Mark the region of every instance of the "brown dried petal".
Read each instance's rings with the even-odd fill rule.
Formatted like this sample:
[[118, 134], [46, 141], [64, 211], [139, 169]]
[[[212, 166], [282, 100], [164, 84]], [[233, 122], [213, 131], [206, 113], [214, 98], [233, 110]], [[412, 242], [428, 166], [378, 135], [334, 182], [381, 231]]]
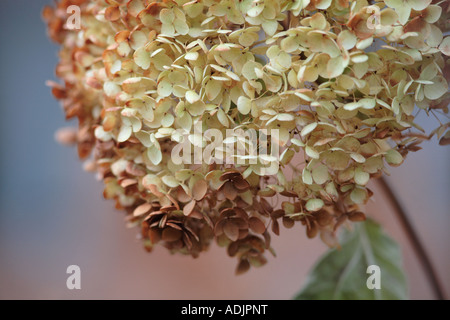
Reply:
[[208, 185], [206, 181], [204, 180], [198, 180], [194, 185], [192, 190], [193, 198], [198, 201], [202, 200], [205, 196], [207, 192], [208, 188]]
[[279, 224], [277, 220], [272, 220], [272, 232], [277, 235], [281, 234], [280, 233], [279, 226]]
[[162, 232], [162, 240], [164, 241], [168, 241], [170, 242], [179, 240], [182, 236], [182, 231], [172, 228], [168, 227], [170, 228], [165, 228]]
[[154, 244], [158, 243], [161, 239], [161, 234], [160, 230], [154, 228], [150, 228], [148, 232], [148, 234], [150, 241]]
[[192, 248], [192, 241], [189, 236], [186, 233], [182, 233], [182, 237], [183, 241], [188, 249], [189, 250], [193, 249]]
[[196, 241], [199, 241], [199, 237], [198, 236], [192, 229], [185, 225], [184, 227], [189, 233], [191, 235], [195, 238]]
[[263, 234], [264, 239], [265, 243], [265, 248], [268, 249], [270, 248], [271, 238], [270, 234], [267, 229]]
[[[145, 220], [149, 220], [154, 217], [165, 214], [164, 212], [160, 211], [153, 211], [155, 212], [151, 212], [145, 219]], [[153, 219], [152, 220], [153, 222]]]
[[318, 231], [318, 228], [316, 223], [314, 222], [316, 221], [309, 221], [311, 222], [307, 225], [306, 232], [308, 238], [313, 238], [317, 235]]
[[229, 171], [224, 173], [220, 176], [220, 180], [222, 181], [225, 181], [230, 180], [235, 177], [241, 175], [238, 171]]
[[170, 200], [173, 205], [174, 207], [175, 205], [176, 210], [180, 210], [180, 208], [178, 203], [175, 198], [174, 198], [170, 195], [166, 195], [166, 197]]
[[158, 197], [163, 197], [164, 195], [164, 194], [158, 191], [158, 187], [156, 185], [152, 184], [146, 186], [145, 187], [149, 189], [151, 193]]
[[239, 197], [235, 200], [235, 205], [238, 207], [242, 208], [246, 208], [250, 205], [245, 201], [241, 199], [243, 198]]
[[130, 175], [139, 176], [144, 176], [146, 173], [145, 169], [141, 166], [131, 162], [129, 162], [126, 168], [126, 172], [130, 174]]
[[292, 191], [289, 191], [285, 190], [281, 192], [280, 195], [287, 197], [298, 197], [297, 193], [296, 193]]
[[285, 213], [282, 209], [278, 209], [274, 211], [273, 211], [270, 215], [272, 219], [277, 219], [282, 217], [286, 214]]
[[78, 138], [77, 137], [77, 130], [74, 128], [70, 127], [67, 127], [63, 128], [59, 128], [55, 134], [55, 138], [57, 142], [63, 145], [70, 146], [72, 146], [77, 143]]
[[260, 253], [259, 255], [253, 256], [249, 256], [248, 259], [251, 265], [251, 266], [256, 267], [260, 267], [266, 264], [267, 263], [267, 259], [263, 256]]
[[282, 219], [283, 225], [285, 228], [289, 229], [293, 227], [295, 223], [295, 221], [290, 218], [286, 216], [285, 215]]
[[239, 236], [239, 228], [237, 224], [231, 220], [227, 220], [224, 225], [223, 230], [225, 234], [230, 240], [234, 241], [238, 240]]
[[442, 137], [439, 141], [439, 145], [444, 146], [446, 146], [450, 144], [450, 134], [446, 133], [446, 135]]
[[239, 240], [244, 239], [248, 236], [249, 233], [248, 228], [246, 229], [240, 229], [239, 232]]
[[258, 195], [262, 197], [271, 197], [276, 195], [276, 191], [272, 189], [268, 188], [264, 188], [266, 189], [260, 190], [258, 191]]
[[231, 220], [237, 225], [239, 229], [248, 229], [249, 226], [246, 220], [243, 219], [238, 217], [237, 217], [229, 219]]
[[237, 190], [236, 190], [231, 182], [226, 182], [222, 190], [226, 198], [233, 201], [237, 196]]
[[190, 215], [192, 211], [193, 211], [196, 204], [196, 202], [197, 201], [193, 200], [192, 201], [185, 205], [183, 209], [183, 214], [186, 216]]
[[326, 211], [322, 210], [320, 211], [315, 213], [314, 216], [315, 217], [318, 224], [323, 227], [328, 225], [332, 223], [333, 219], [333, 217]]
[[223, 234], [223, 230], [226, 220], [219, 220], [216, 224], [214, 228], [214, 232], [216, 236], [219, 236]]
[[236, 255], [239, 249], [239, 244], [238, 242], [234, 242], [230, 244], [227, 249], [227, 252], [230, 257], [232, 257]]
[[234, 187], [240, 192], [244, 192], [248, 190], [250, 187], [250, 185], [248, 181], [242, 178], [238, 178], [238, 179], [233, 180]]
[[205, 213], [204, 215], [203, 213], [203, 217], [208, 225], [211, 229], [214, 229], [214, 225], [209, 215]]
[[189, 216], [191, 218], [198, 219], [202, 219], [203, 217], [203, 215], [198, 211], [194, 210], [194, 212], [193, 210]]
[[248, 237], [248, 239], [249, 244], [252, 248], [252, 250], [256, 250], [257, 252], [255, 253], [263, 253], [265, 250], [264, 245], [265, 247], [265, 244], [263, 240], [257, 236], [252, 236], [254, 235]]
[[227, 208], [223, 209], [220, 213], [220, 218], [222, 219], [227, 217], [231, 217], [235, 215], [236, 213], [235, 209], [237, 208]]
[[235, 271], [236, 275], [238, 275], [242, 274], [246, 272], [250, 269], [250, 265], [249, 261], [245, 259], [241, 259]]
[[247, 212], [243, 209], [239, 207], [237, 207], [233, 208], [234, 211], [236, 216], [241, 218], [245, 220], [246, 221], [248, 220], [248, 216]]
[[261, 204], [264, 210], [269, 213], [272, 213], [273, 209], [271, 205], [270, 205], [268, 201], [263, 198], [260, 201]]
[[177, 192], [177, 198], [180, 202], [184, 203], [188, 202], [192, 200], [190, 196], [186, 193], [182, 187], [178, 187]]
[[159, 223], [159, 227], [162, 228], [164, 228], [166, 224], [168, 218], [167, 215], [163, 215]]
[[216, 236], [216, 240], [217, 244], [221, 247], [223, 247], [227, 246], [230, 242], [230, 241], [226, 235], [222, 233], [222, 234]]
[[176, 225], [176, 221], [170, 220], [166, 222], [167, 226], [169, 226], [173, 228], [181, 231], [182, 229], [182, 227], [177, 224]]
[[120, 184], [123, 188], [125, 188], [129, 186], [133, 185], [137, 183], [137, 180], [133, 179], [125, 179], [121, 181]]
[[264, 233], [266, 229], [265, 225], [263, 221], [256, 217], [251, 217], [249, 220], [249, 226], [252, 231], [259, 234], [263, 234]]
[[364, 213], [359, 211], [354, 211], [356, 212], [349, 212], [347, 215], [350, 221], [354, 222], [358, 222], [365, 221], [366, 219], [366, 217]]
[[161, 211], [166, 212], [171, 212], [177, 210], [177, 207], [172, 205], [167, 205], [169, 206], [164, 206], [160, 208]]
[[120, 9], [116, 6], [110, 6], [112, 7], [108, 7], [105, 11], [105, 19], [109, 21], [115, 21], [119, 19], [120, 17]]
[[145, 203], [137, 207], [136, 208], [133, 212], [133, 216], [136, 217], [140, 216], [148, 212], [152, 207], [150, 203]]

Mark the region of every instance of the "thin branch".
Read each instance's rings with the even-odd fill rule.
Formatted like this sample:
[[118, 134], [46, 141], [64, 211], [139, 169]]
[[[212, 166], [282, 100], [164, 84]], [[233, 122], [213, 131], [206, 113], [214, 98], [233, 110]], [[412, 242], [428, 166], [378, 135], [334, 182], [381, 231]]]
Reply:
[[422, 265], [429, 280], [433, 290], [436, 296], [439, 300], [444, 300], [445, 296], [444, 292], [440, 284], [437, 274], [425, 249], [417, 234], [407, 216], [406, 211], [405, 211], [389, 185], [382, 176], [378, 181], [388, 197], [389, 200], [394, 208], [402, 226], [406, 233]]

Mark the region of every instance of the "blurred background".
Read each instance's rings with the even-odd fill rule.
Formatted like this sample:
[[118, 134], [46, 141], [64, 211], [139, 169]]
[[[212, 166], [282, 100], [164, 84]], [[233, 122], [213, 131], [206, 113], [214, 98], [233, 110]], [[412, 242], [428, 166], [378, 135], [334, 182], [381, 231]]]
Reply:
[[[214, 245], [198, 259], [170, 254], [163, 248], [157, 248], [151, 255], [145, 252], [136, 237], [138, 230], [125, 228], [123, 213], [114, 209], [113, 202], [103, 200], [101, 183], [91, 174], [84, 171], [74, 149], [62, 147], [54, 141], [54, 131], [66, 125], [62, 110], [45, 85], [46, 80], [55, 79], [54, 71], [57, 61], [57, 47], [47, 39], [45, 25], [41, 19], [41, 9], [51, 0], [0, 0], [0, 7], [0, 178], [0, 299], [290, 299], [301, 287], [308, 271], [318, 258], [328, 248], [318, 239], [308, 240], [302, 227], [281, 230], [281, 236], [273, 238], [273, 246], [278, 254], [277, 258], [269, 257], [268, 265], [239, 276], [233, 275], [236, 261], [227, 256], [225, 250]], [[387, 179], [409, 216], [430, 256], [448, 298], [450, 294], [450, 258], [448, 247], [450, 240], [449, 172], [450, 148], [440, 147], [435, 139], [422, 145], [424, 149], [410, 156], [401, 167], [391, 169], [391, 175]], [[414, 299], [435, 299], [425, 273], [389, 203], [378, 185], [373, 183], [374, 197], [367, 207], [367, 212], [384, 225], [388, 232], [401, 246], [405, 265], [410, 284], [410, 296]], [[81, 267], [81, 290], [68, 290], [66, 286], [66, 268], [73, 263]], [[435, 126], [435, 119], [422, 117], [418, 122], [429, 131]]]

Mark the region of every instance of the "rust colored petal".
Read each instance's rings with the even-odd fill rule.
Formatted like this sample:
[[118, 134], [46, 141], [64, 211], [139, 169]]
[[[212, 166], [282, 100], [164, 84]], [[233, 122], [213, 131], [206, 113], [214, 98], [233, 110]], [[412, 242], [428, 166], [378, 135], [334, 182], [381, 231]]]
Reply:
[[263, 234], [265, 232], [266, 228], [264, 222], [260, 219], [256, 217], [251, 217], [249, 220], [249, 226], [252, 231], [259, 234]]
[[234, 241], [238, 240], [239, 236], [239, 228], [237, 224], [233, 221], [231, 220], [227, 220], [224, 225], [223, 230], [225, 234], [230, 240]]
[[239, 275], [247, 272], [250, 268], [250, 264], [248, 260], [246, 259], [241, 259], [238, 264], [235, 272], [237, 276], [238, 275]]

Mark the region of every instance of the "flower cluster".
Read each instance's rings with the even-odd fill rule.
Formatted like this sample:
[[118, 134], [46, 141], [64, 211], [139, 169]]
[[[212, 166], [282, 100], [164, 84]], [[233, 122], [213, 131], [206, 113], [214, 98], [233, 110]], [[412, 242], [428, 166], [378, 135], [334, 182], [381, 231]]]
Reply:
[[[432, 0], [280, 0], [58, 0], [55, 8], [47, 7], [44, 12], [50, 36], [61, 45], [60, 60], [56, 71], [63, 84], [50, 83], [55, 97], [61, 101], [67, 118], [78, 117], [79, 127], [76, 135], [66, 133], [60, 135], [77, 144], [80, 158], [87, 159], [86, 169], [95, 171], [105, 184], [104, 197], [116, 199], [116, 207], [126, 210], [128, 224], [140, 227], [143, 243], [149, 251], [159, 242], [170, 250], [194, 256], [207, 249], [213, 239], [238, 261], [237, 274], [266, 262], [265, 253], [273, 250], [270, 245], [270, 232], [278, 235], [280, 222], [288, 229], [297, 222], [305, 226], [308, 237], [319, 235], [330, 246], [336, 245], [335, 232], [337, 227], [347, 221], [360, 221], [366, 219], [359, 206], [366, 203], [372, 193], [367, 187], [368, 180], [387, 172], [387, 165], [399, 166], [409, 151], [418, 151], [420, 141], [437, 135], [443, 145], [449, 142], [448, 124], [442, 124], [428, 136], [414, 120], [419, 113], [447, 116], [450, 95], [448, 91], [450, 40], [443, 32], [449, 11], [448, 3], [432, 4]], [[279, 171], [272, 175], [265, 175], [262, 169], [276, 159], [267, 155], [233, 165], [216, 163], [199, 165], [175, 164], [171, 158], [171, 150], [182, 140], [181, 129], [194, 141], [193, 127], [197, 125], [222, 131], [246, 129], [277, 129], [281, 153]], [[66, 7], [77, 4], [81, 9], [81, 30], [70, 30], [65, 26], [68, 15]], [[200, 137], [197, 147], [205, 147], [205, 137]]]

